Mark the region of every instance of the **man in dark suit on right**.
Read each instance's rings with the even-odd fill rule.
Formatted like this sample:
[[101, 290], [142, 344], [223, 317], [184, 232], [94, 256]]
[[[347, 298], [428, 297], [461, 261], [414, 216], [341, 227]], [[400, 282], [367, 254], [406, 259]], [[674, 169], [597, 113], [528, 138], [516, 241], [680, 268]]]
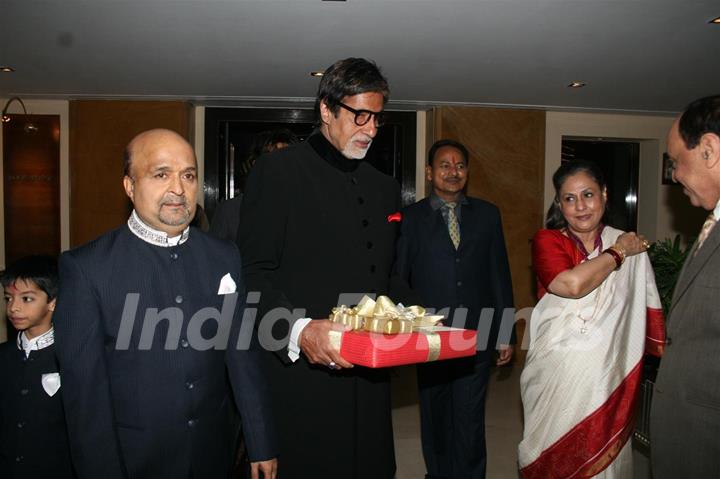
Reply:
[[396, 272], [407, 281], [420, 298], [422, 305], [447, 315], [446, 324], [478, 330], [479, 343], [476, 356], [418, 365], [418, 380], [420, 392], [421, 426], [422, 444], [428, 479], [480, 479], [485, 477], [486, 459], [484, 417], [485, 399], [491, 364], [496, 344], [501, 343], [498, 365], [507, 364], [512, 356], [512, 320], [499, 331], [504, 309], [513, 307], [512, 286], [499, 209], [492, 204], [482, 200], [465, 196], [464, 191], [467, 180], [469, 154], [465, 146], [453, 140], [439, 140], [429, 150], [426, 178], [432, 185], [432, 195], [404, 209], [396, 263]]
[[667, 321], [667, 342], [656, 380], [651, 417], [651, 454], [654, 479], [687, 478], [720, 478], [720, 351], [720, 228], [714, 227], [720, 214], [720, 94], [694, 101], [674, 123], [668, 135], [667, 148], [674, 167], [673, 179], [681, 184], [692, 205], [711, 212], [703, 226], [679, 276]]

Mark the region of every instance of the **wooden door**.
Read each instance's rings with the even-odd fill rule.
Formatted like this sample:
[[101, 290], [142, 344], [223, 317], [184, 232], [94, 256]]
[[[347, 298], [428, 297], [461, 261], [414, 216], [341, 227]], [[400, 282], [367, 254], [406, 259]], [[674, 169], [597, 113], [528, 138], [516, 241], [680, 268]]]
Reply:
[[59, 204], [60, 120], [59, 115], [10, 115], [11, 121], [3, 124], [3, 159], [5, 259], [7, 265], [25, 256], [37, 254], [58, 255], [60, 251], [60, 208]]
[[464, 107], [441, 107], [433, 110], [434, 140], [447, 138], [459, 141], [467, 147], [470, 153], [468, 194], [491, 202], [498, 206], [501, 212], [513, 283], [513, 289], [516, 308], [520, 309], [535, 304], [535, 281], [531, 266], [531, 249], [530, 240], [543, 223], [543, 202], [545, 115], [544, 111]]

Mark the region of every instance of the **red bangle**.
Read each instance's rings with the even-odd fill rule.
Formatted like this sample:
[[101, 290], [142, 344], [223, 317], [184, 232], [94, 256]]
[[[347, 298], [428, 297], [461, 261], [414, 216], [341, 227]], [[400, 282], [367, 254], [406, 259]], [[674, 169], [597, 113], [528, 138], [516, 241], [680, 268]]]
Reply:
[[623, 262], [623, 258], [619, 252], [614, 249], [615, 248], [610, 247], [603, 251], [603, 253], [607, 253], [611, 255], [615, 261], [616, 265], [615, 269], [619, 269], [621, 266]]

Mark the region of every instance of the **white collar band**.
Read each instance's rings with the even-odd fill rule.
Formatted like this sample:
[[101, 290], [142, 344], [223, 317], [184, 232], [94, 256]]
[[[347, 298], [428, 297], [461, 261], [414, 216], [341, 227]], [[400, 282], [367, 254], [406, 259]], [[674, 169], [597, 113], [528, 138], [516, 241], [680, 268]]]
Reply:
[[127, 223], [130, 231], [143, 241], [161, 247], [169, 247], [179, 245], [183, 243], [188, 239], [189, 233], [189, 226], [184, 229], [180, 236], [168, 237], [167, 233], [155, 229], [145, 224], [137, 214], [134, 209]]
[[25, 330], [17, 335], [17, 346], [19, 350], [23, 350], [27, 358], [29, 356], [31, 351], [43, 349], [54, 344], [54, 329], [52, 326], [48, 331], [38, 336], [28, 340]]

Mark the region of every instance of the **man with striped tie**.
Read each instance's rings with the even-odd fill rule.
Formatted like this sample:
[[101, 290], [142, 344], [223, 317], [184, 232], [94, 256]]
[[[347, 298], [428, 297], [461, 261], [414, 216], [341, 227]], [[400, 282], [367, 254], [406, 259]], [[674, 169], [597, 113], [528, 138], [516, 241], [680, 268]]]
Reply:
[[720, 94], [695, 100], [672, 125], [667, 141], [668, 153], [673, 163], [673, 180], [681, 184], [691, 203], [710, 212], [684, 265], [676, 285], [667, 322], [667, 343], [656, 381], [651, 414], [651, 454], [654, 479], [720, 477], [720, 362], [717, 357], [720, 353], [720, 228], [714, 227], [720, 215]]
[[499, 209], [491, 203], [466, 196], [464, 192], [468, 177], [469, 152], [465, 146], [455, 140], [439, 140], [429, 150], [426, 177], [433, 187], [430, 197], [404, 208], [395, 269], [410, 285], [418, 295], [423, 306], [435, 309], [446, 317], [445, 324], [478, 330], [479, 343], [476, 356], [418, 365], [422, 446], [427, 469], [427, 478], [480, 479], [485, 477], [486, 459], [484, 424], [484, 404], [491, 363], [496, 347], [500, 353], [497, 365], [507, 364], [512, 356], [511, 337], [512, 321], [500, 328], [504, 310], [513, 306], [512, 286]]

